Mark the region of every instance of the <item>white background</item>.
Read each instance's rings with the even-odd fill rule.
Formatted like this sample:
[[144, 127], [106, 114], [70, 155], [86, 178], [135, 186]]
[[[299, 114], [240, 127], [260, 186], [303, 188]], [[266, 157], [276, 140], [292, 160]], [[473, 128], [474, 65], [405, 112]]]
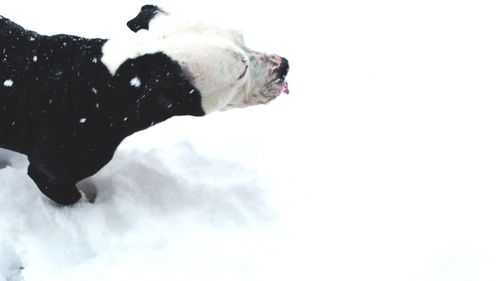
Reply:
[[[177, 1], [152, 2], [193, 17], [214, 17], [244, 31], [249, 47], [286, 56], [292, 65], [289, 80], [291, 93], [266, 106], [221, 113], [202, 118], [175, 118], [126, 140], [111, 163], [95, 178], [100, 194], [95, 204], [58, 209], [42, 197], [25, 173], [25, 160], [17, 157], [17, 166], [0, 170], [0, 280], [52, 280], [338, 280], [500, 280], [500, 178], [500, 82], [500, 10], [495, 1], [240, 1]], [[43, 34], [69, 33], [91, 37], [110, 37], [128, 32], [124, 24], [138, 12], [142, 1], [19, 1], [2, 3], [0, 14]]]

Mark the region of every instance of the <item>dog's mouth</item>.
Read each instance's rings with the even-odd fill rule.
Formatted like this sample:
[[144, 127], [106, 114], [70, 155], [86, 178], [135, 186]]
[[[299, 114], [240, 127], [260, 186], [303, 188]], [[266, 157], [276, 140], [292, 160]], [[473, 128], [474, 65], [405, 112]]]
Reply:
[[[267, 95], [278, 96], [282, 93], [288, 94], [290, 93], [288, 85], [288, 83], [285, 78], [286, 77], [278, 77], [266, 83], [264, 88], [266, 89], [268, 93]], [[260, 92], [264, 95], [266, 95], [264, 92]]]
[[290, 93], [288, 83], [286, 80], [283, 80], [281, 84], [281, 90], [280, 94], [283, 93], [287, 94], [288, 95]]

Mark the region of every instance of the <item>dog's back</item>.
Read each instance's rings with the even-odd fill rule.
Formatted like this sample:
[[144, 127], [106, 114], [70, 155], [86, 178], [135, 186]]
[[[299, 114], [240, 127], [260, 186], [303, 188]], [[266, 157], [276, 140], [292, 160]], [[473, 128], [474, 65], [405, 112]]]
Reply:
[[[89, 86], [85, 85], [91, 77], [100, 73], [107, 73], [106, 69], [99, 70], [98, 60], [101, 56], [100, 47], [105, 40], [97, 39], [88, 39], [67, 35], [45, 36], [25, 29], [4, 17], [0, 17], [0, 146], [9, 149], [26, 154], [32, 149], [33, 141], [41, 138], [36, 132], [45, 129], [40, 126], [42, 120], [49, 121], [43, 123], [52, 125], [69, 122], [77, 109], [70, 104], [60, 107], [68, 112], [56, 111], [49, 111], [48, 107], [58, 103], [70, 102], [72, 97], [79, 102], [81, 98], [71, 96]], [[87, 95], [90, 100], [93, 95]], [[48, 130], [53, 131], [55, 127]], [[48, 118], [54, 120], [44, 120]]]

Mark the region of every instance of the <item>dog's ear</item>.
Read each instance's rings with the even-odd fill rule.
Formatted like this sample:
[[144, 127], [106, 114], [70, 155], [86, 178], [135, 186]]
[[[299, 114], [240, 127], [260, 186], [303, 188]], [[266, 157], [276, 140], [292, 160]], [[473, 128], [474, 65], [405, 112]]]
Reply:
[[150, 22], [157, 14], [162, 13], [167, 14], [167, 13], [157, 6], [153, 5], [146, 5], [141, 8], [141, 10], [137, 16], [131, 20], [127, 22], [127, 26], [134, 32], [136, 32], [142, 29], [149, 30], [149, 24]]

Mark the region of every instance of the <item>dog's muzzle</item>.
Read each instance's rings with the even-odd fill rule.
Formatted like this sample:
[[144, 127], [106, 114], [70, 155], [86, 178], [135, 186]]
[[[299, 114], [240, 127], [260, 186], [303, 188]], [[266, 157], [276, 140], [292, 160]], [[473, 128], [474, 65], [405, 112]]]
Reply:
[[289, 94], [288, 83], [285, 79], [289, 71], [289, 63], [287, 59], [276, 55], [272, 55], [270, 58], [271, 62], [275, 65], [275, 67], [272, 71], [272, 72], [276, 78], [269, 82], [275, 84], [279, 87], [279, 89], [277, 95], [281, 94], [283, 91], [285, 94]]

